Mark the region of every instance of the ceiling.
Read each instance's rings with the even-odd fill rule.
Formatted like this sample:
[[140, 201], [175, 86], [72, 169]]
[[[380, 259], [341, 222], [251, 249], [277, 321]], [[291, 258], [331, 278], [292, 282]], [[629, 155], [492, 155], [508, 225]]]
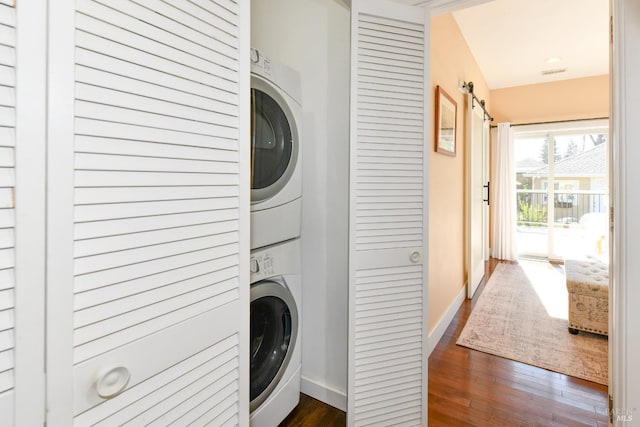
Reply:
[[[609, 0], [487, 0], [475, 2], [481, 4], [452, 13], [490, 88], [494, 89], [605, 74], [609, 73]], [[543, 70], [567, 69], [561, 73], [542, 75]], [[397, 0], [408, 4], [425, 3], [424, 0]], [[560, 58], [557, 62], [547, 63], [548, 58]]]

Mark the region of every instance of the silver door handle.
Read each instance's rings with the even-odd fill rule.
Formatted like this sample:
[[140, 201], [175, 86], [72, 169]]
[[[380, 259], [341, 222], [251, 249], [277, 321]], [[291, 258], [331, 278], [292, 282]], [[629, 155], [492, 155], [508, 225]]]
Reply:
[[410, 259], [412, 263], [417, 263], [420, 261], [421, 257], [421, 255], [419, 251], [415, 251], [411, 253], [410, 258]]

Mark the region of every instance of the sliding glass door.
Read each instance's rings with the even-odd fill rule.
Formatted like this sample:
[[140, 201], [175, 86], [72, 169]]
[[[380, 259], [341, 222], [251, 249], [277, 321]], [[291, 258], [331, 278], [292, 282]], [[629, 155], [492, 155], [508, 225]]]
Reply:
[[608, 231], [607, 227], [608, 195], [608, 178], [607, 155], [608, 130], [606, 121], [584, 123], [573, 123], [515, 127], [515, 148], [517, 199], [517, 243], [520, 256], [538, 256], [554, 259], [597, 257], [606, 261], [608, 257]]

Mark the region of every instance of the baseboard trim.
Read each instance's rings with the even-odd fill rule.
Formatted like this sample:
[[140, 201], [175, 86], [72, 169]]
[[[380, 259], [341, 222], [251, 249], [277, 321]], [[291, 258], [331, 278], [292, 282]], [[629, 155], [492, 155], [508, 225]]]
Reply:
[[467, 286], [465, 284], [455, 298], [445, 313], [438, 322], [434, 329], [429, 333], [428, 340], [428, 355], [430, 355], [437, 345], [465, 299], [467, 294]]
[[329, 405], [346, 412], [347, 408], [347, 397], [345, 392], [333, 388], [317, 382], [308, 378], [303, 375], [301, 379], [301, 392], [308, 395]]

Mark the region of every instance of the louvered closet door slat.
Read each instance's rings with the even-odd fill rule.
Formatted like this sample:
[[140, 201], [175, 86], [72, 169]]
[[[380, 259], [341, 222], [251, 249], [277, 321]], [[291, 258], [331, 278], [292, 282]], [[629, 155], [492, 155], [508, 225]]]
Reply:
[[140, 95], [128, 93], [118, 88], [117, 82], [110, 86], [119, 90], [106, 89], [95, 85], [100, 83], [96, 82], [92, 84], [77, 83], [76, 88], [76, 98], [80, 100], [111, 105], [117, 107], [138, 110], [143, 110], [160, 115], [196, 121], [208, 124], [229, 127], [237, 127], [237, 119], [231, 115], [234, 110], [233, 106], [215, 106], [207, 110], [188, 106], [183, 103], [194, 104], [186, 99], [165, 101], [164, 99], [158, 99], [161, 95], [161, 88], [149, 97], [150, 93]]
[[237, 172], [237, 161], [200, 160], [192, 159], [176, 159], [152, 157], [111, 154], [77, 153], [75, 157], [77, 170], [111, 170], [115, 171], [130, 170], [153, 172], [183, 172], [208, 173], [233, 174]]
[[[175, 7], [194, 17], [198, 17], [201, 22], [214, 22], [214, 26], [222, 32], [232, 36], [238, 31], [235, 27], [237, 20], [236, 15], [237, 5], [234, 5], [233, 2], [221, 1], [212, 2], [207, 0], [194, 2], [188, 2], [180, 0], [169, 0], [166, 2]], [[226, 3], [226, 7], [216, 7], [218, 6]]]
[[82, 323], [81, 319], [84, 310], [89, 310], [93, 313], [97, 311], [114, 310], [115, 315], [119, 313], [115, 310], [127, 309], [130, 304], [146, 305], [148, 300], [154, 301], [155, 295], [162, 295], [157, 299], [166, 299], [165, 293], [173, 291], [167, 288], [181, 284], [180, 278], [187, 277], [191, 279], [209, 275], [222, 270], [231, 268], [236, 264], [235, 256], [223, 256], [217, 258], [156, 274], [152, 277], [143, 277], [138, 279], [116, 284], [110, 286], [91, 289], [77, 293], [74, 302], [74, 307], [78, 315], [78, 324]]
[[[102, 38], [122, 45], [134, 47], [160, 58], [166, 58], [193, 69], [233, 82], [236, 77], [235, 70], [207, 60], [191, 52], [182, 49], [188, 49], [182, 39], [176, 39], [177, 45], [168, 45], [136, 33], [138, 20], [126, 20], [121, 27], [117, 20], [121, 16], [105, 16], [99, 11], [94, 11], [101, 19], [98, 19], [84, 13], [78, 13], [76, 17], [77, 28]], [[116, 19], [109, 24], [102, 19]], [[80, 1], [79, 5], [87, 4], [87, 1]], [[234, 67], [233, 61], [229, 59], [228, 62]], [[204, 56], [203, 51], [195, 52]], [[134, 27], [126, 25], [133, 23]], [[113, 23], [117, 21], [118, 27]]]
[[[162, 106], [156, 109], [153, 100], [148, 100], [152, 111], [142, 111], [136, 108], [144, 108], [144, 103], [139, 105], [140, 99], [135, 99], [130, 106], [125, 99], [127, 95], [123, 94], [111, 101], [116, 105], [100, 104], [105, 99], [86, 100], [77, 98], [76, 109], [78, 117], [123, 123], [189, 133], [225, 138], [232, 138], [237, 132], [237, 125], [231, 120], [225, 123], [209, 123], [186, 119], [177, 115], [171, 115], [162, 110]], [[13, 120], [11, 114], [6, 114], [6, 121]], [[181, 106], [176, 106], [179, 112]], [[0, 108], [0, 116], [2, 113], [2, 108]]]
[[192, 80], [192, 75], [184, 72], [189, 69], [183, 69], [180, 76], [167, 74], [161, 71], [150, 67], [149, 61], [139, 61], [135, 63], [109, 55], [78, 47], [76, 50], [77, 62], [87, 67], [78, 67], [78, 81], [84, 81], [89, 78], [97, 84], [108, 80], [115, 88], [127, 88], [140, 91], [153, 87], [161, 90], [170, 89], [172, 93], [179, 92], [205, 98], [209, 104], [214, 103], [218, 105], [226, 104], [237, 105], [237, 100], [229, 89], [229, 83], [223, 83], [220, 88], [205, 84], [197, 80]]
[[[124, 28], [137, 36], [145, 37], [168, 46], [173, 47], [191, 55], [191, 59], [202, 59], [204, 67], [210, 67], [205, 62], [210, 62], [215, 69], [225, 68], [236, 71], [237, 65], [231, 51], [229, 56], [219, 54], [214, 49], [210, 49], [208, 45], [212, 44], [210, 40], [204, 46], [193, 42], [189, 39], [175, 35], [166, 28], [155, 26], [136, 16], [138, 10], [133, 3], [121, 1], [109, 1], [102, 4], [95, 2], [78, 2], [78, 11], [90, 17], [99, 17], [100, 21], [117, 22], [119, 27]], [[77, 27], [83, 28], [80, 22]], [[92, 29], [96, 34], [100, 32]]]
[[[131, 233], [157, 230], [160, 225], [150, 223], [144, 216], [137, 218], [127, 218], [101, 221], [99, 225], [90, 221], [85, 223], [77, 223], [74, 235], [78, 240], [94, 237], [100, 237]], [[226, 221], [233, 220], [238, 218], [237, 209], [218, 209], [214, 211], [203, 210], [199, 211], [164, 215], [163, 227], [179, 227], [197, 224], [208, 223], [214, 221]], [[167, 194], [168, 198], [172, 193], [171, 192]]]
[[16, 285], [14, 272], [15, 260], [15, 225], [13, 221], [15, 189], [12, 177], [15, 173], [14, 148], [16, 144], [15, 133], [15, 112], [16, 104], [15, 91], [16, 75], [15, 62], [16, 28], [15, 9], [7, 4], [0, 4], [0, 86], [0, 136], [0, 167], [0, 202], [0, 412], [9, 426], [13, 426], [14, 398], [14, 390], [15, 380], [14, 376], [15, 326], [15, 289]]
[[[81, 135], [76, 138], [76, 153], [110, 154], [122, 156], [139, 156], [163, 159], [171, 159], [176, 160], [180, 159], [193, 160], [210, 161], [213, 148], [205, 147], [197, 147], [180, 144], [172, 144], [168, 143], [162, 144], [152, 143], [145, 141], [137, 141], [132, 139], [124, 140], [86, 135]], [[231, 150], [227, 151], [217, 149], [216, 154], [217, 161], [224, 162], [237, 162], [238, 158], [237, 152]]]
[[[225, 210], [239, 207], [237, 201], [232, 197], [212, 198], [206, 199], [195, 199], [186, 204], [184, 199], [175, 200], [147, 201], [131, 202], [115, 204], [90, 205], [78, 206], [76, 210], [76, 221], [83, 223], [88, 227], [90, 222], [123, 219], [130, 218], [134, 220], [142, 221], [142, 217], [152, 217], [162, 215], [168, 216], [162, 220], [167, 220], [167, 228], [174, 218], [168, 215], [184, 213], [210, 211], [211, 221], [228, 220]], [[151, 229], [163, 228], [159, 222], [151, 222], [146, 225], [156, 227]], [[224, 180], [227, 176], [218, 175], [219, 181], [225, 181], [225, 187], [232, 183]], [[216, 177], [212, 177], [205, 186], [211, 185]], [[95, 228], [99, 229], [102, 224], [94, 224]]]
[[235, 221], [230, 221], [226, 222], [217, 222], [206, 224], [200, 224], [176, 228], [171, 228], [138, 233], [133, 236], [128, 234], [103, 237], [84, 241], [77, 241], [75, 251], [76, 257], [82, 257], [108, 253], [114, 251], [132, 250], [138, 248], [166, 242], [179, 242], [204, 236], [211, 236], [220, 235], [237, 230]]
[[[162, 81], [157, 82], [153, 81], [151, 83], [128, 77], [123, 77], [113, 72], [108, 72], [86, 67], [77, 67], [77, 81], [82, 83], [89, 81], [98, 86], [108, 86], [113, 89], [120, 92], [132, 94], [174, 103], [178, 105], [188, 105], [209, 112], [214, 113], [233, 114], [236, 104], [229, 102], [223, 102], [197, 94], [187, 92], [164, 86]], [[209, 96], [219, 96], [225, 93], [221, 91], [217, 91]], [[143, 78], [150, 80], [148, 70]], [[112, 70], [116, 72], [123, 72], [120, 70]], [[89, 86], [88, 90], [95, 89]], [[193, 108], [189, 111], [198, 111]], [[200, 89], [205, 89], [201, 85]], [[212, 117], [207, 118], [209, 121]]]
[[233, 93], [235, 83], [224, 78], [183, 64], [179, 62], [175, 61], [146, 52], [148, 51], [133, 48], [127, 45], [118, 43], [109, 39], [100, 37], [89, 32], [82, 31], [78, 30], [76, 37], [77, 48], [81, 48], [92, 51], [118, 59], [168, 74], [167, 79], [171, 78], [171, 75], [178, 75], [178, 79], [191, 80], [200, 84], [227, 91]]
[[170, 144], [180, 146], [188, 146], [208, 148], [220, 150], [237, 151], [232, 138], [214, 137], [193, 133], [189, 133], [160, 128], [138, 126], [131, 124], [111, 122], [107, 122], [97, 119], [76, 118], [75, 124], [76, 128], [76, 134], [79, 136], [88, 136], [120, 139], [122, 142], [132, 140], [146, 142], [152, 142], [160, 144]]
[[77, 276], [74, 282], [77, 292], [81, 292], [130, 281], [139, 280], [147, 276], [158, 274], [214, 259], [237, 254], [238, 248], [236, 243], [221, 245], [217, 247], [183, 253], [163, 258], [156, 259], [142, 263], [127, 265], [120, 267]]
[[155, 187], [151, 188], [147, 187], [111, 188], [106, 188], [99, 194], [88, 188], [80, 188], [75, 191], [75, 196], [76, 204], [81, 205], [87, 205], [105, 203], [122, 203], [140, 201], [155, 201], [174, 200], [178, 198], [185, 200], [193, 199], [216, 198], [237, 197], [238, 193], [236, 186], [228, 185], [230, 186], [209, 186], [187, 187]]
[[348, 422], [351, 426], [384, 425], [424, 425], [426, 421], [426, 255], [426, 168], [425, 71], [428, 67], [425, 48], [425, 11], [417, 8], [404, 7], [384, 1], [366, 1], [354, 0], [352, 12], [352, 69], [350, 239], [350, 300], [349, 389]]
[[234, 48], [207, 34], [190, 27], [185, 26], [166, 16], [167, 12], [170, 14], [177, 12], [175, 10], [171, 11], [171, 5], [153, 3], [147, 0], [141, 0], [136, 2], [123, 0], [100, 2], [103, 4], [151, 26], [164, 29], [170, 34], [181, 38], [208, 50], [225, 56], [231, 59], [234, 57]]
[[[125, 425], [248, 424], [248, 379], [246, 341], [249, 303], [247, 230], [249, 200], [248, 175], [248, 150], [243, 146], [248, 127], [248, 16], [248, 1], [197, 0], [135, 1], [78, 0], [75, 4], [73, 116], [73, 267], [73, 311], [73, 425]], [[113, 366], [125, 366], [131, 375], [124, 391], [111, 399], [100, 397], [96, 383], [102, 372]]]
[[[95, 328], [97, 322], [103, 322], [115, 320], [117, 316], [123, 316], [138, 309], [159, 307], [169, 299], [174, 298], [173, 305], [180, 297], [175, 295], [187, 295], [187, 299], [195, 291], [208, 288], [209, 284], [214, 280], [226, 276], [228, 280], [237, 274], [237, 267], [232, 266], [204, 273], [176, 283], [170, 283], [165, 286], [148, 290], [143, 295], [137, 294], [123, 297], [118, 293], [119, 298], [101, 302], [76, 312], [76, 323], [78, 327], [90, 327]], [[233, 282], [228, 282], [227, 291], [233, 286]], [[219, 293], [224, 290], [220, 287], [215, 291]], [[105, 326], [101, 325], [99, 329], [104, 330]], [[123, 323], [126, 319], [121, 319], [119, 323]], [[96, 300], [95, 294], [91, 302]], [[135, 321], [137, 315], [132, 317]]]

